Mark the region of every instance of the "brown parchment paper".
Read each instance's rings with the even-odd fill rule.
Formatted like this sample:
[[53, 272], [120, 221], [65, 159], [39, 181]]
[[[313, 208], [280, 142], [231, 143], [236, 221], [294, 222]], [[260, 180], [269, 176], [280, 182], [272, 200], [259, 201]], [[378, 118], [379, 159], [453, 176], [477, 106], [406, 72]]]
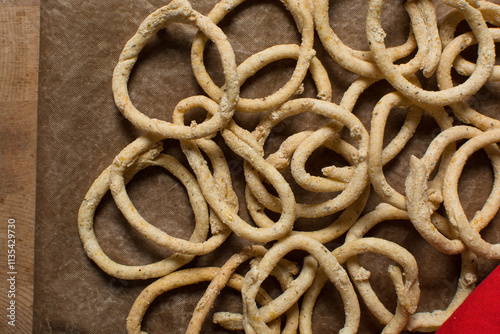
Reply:
[[[111, 88], [111, 75], [122, 48], [146, 15], [169, 2], [156, 0], [112, 1], [84, 0], [41, 0], [41, 34], [38, 145], [34, 333], [125, 333], [125, 319], [136, 296], [152, 281], [125, 281], [108, 276], [86, 257], [78, 235], [77, 214], [81, 202], [92, 182], [112, 161], [113, 157], [140, 134], [119, 112], [114, 104]], [[197, 30], [190, 26], [174, 24], [161, 32], [142, 52], [129, 83], [132, 99], [138, 108], [151, 117], [170, 120], [173, 108], [182, 98], [203, 93], [191, 72], [189, 55], [191, 40]], [[239, 63], [255, 52], [276, 44], [301, 42], [291, 16], [280, 1], [248, 0], [222, 21], [221, 26], [228, 36]], [[460, 257], [440, 254], [425, 242], [405, 220], [382, 223], [370, 233], [402, 244], [415, 255], [419, 265], [422, 294], [418, 312], [445, 308], [453, 296], [460, 269]], [[173, 235], [188, 239], [193, 227], [193, 217], [184, 188], [171, 175], [160, 169], [150, 168], [138, 174], [127, 187], [133, 202], [146, 219]], [[121, 215], [108, 193], [96, 212], [95, 229], [104, 251], [117, 261], [128, 264], [150, 263], [171, 254], [150, 243], [132, 229]], [[196, 303], [209, 283], [176, 290], [157, 299], [150, 308], [143, 322], [143, 329], [151, 333], [183, 333]], [[364, 19], [368, 2], [332, 1], [330, 11], [332, 28], [352, 48], [367, 49], [364, 33]], [[481, 207], [492, 183], [492, 170], [484, 155], [477, 154], [467, 166], [460, 184], [461, 195], [469, 213]], [[436, 124], [426, 115], [409, 145], [385, 170], [389, 183], [402, 193], [410, 154], [422, 155], [436, 131]], [[296, 63], [291, 60], [284, 60], [265, 68], [243, 85], [241, 93], [243, 97], [261, 97], [274, 91], [288, 80]], [[344, 322], [342, 303], [333, 287], [326, 286], [315, 309], [314, 328], [316, 333], [337, 332]], [[379, 256], [367, 255], [360, 258], [372, 273], [372, 281], [383, 302], [392, 310], [395, 306], [395, 293], [386, 273], [387, 261]], [[401, 1], [387, 1], [383, 17], [390, 45], [402, 44], [408, 33], [408, 20]], [[328, 70], [334, 91], [333, 102], [339, 103], [343, 93], [357, 77], [333, 62], [321, 46], [316, 35], [316, 53]], [[186, 266], [220, 266], [231, 255], [250, 243], [234, 235], [221, 248], [208, 255], [199, 257]], [[355, 113], [369, 130], [372, 109], [377, 100], [392, 89], [387, 83], [381, 83], [369, 88], [355, 108]], [[315, 128], [325, 120], [309, 115], [301, 115], [274, 132], [266, 150], [271, 151], [285, 137], [301, 129]], [[500, 102], [497, 85], [489, 84], [472, 101], [486, 113], [493, 115]], [[237, 292], [224, 290], [214, 310], [241, 311]], [[227, 156], [238, 193], [243, 196], [242, 160], [228, 151]], [[382, 327], [362, 304], [362, 320], [359, 333], [379, 333]], [[216, 52], [212, 45], [207, 49], [205, 61], [216, 82], [223, 84]], [[386, 133], [388, 138], [394, 135], [404, 119], [406, 110], [396, 110], [392, 113]], [[234, 119], [245, 128], [252, 129], [262, 116], [237, 114]], [[192, 1], [195, 9], [207, 15], [216, 0]], [[167, 140], [165, 151], [185, 162], [177, 142]], [[480, 260], [480, 279], [484, 278], [499, 262]], [[498, 241], [499, 224], [494, 222], [484, 233], [487, 240]], [[203, 328], [203, 333], [225, 333], [221, 327], [211, 324], [210, 315]], [[302, 97], [315, 97], [315, 87], [308, 75]], [[324, 163], [321, 151], [309, 164], [313, 170]], [[365, 212], [372, 209], [380, 201], [373, 191]], [[308, 200], [310, 193], [298, 191], [297, 200]], [[303, 218], [296, 223], [306, 229], [309, 222]], [[326, 245], [331, 249], [341, 244], [342, 239]], [[327, 217], [316, 224], [327, 224], [333, 217]], [[249, 219], [243, 204], [240, 215]]]

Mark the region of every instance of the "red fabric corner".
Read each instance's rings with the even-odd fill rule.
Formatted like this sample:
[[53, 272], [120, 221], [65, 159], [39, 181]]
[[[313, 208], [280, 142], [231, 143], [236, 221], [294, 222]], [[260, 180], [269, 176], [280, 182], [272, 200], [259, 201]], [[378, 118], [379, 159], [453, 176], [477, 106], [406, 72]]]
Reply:
[[469, 295], [469, 296], [457, 309], [435, 334], [491, 334], [500, 333], [500, 265]]

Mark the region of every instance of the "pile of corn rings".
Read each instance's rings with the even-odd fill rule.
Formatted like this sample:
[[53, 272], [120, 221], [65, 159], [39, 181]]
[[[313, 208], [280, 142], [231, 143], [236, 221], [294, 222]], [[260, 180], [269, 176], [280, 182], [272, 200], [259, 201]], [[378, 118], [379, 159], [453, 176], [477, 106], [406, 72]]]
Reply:
[[[79, 233], [87, 255], [107, 274], [120, 279], [133, 280], [155, 279], [137, 298], [124, 325], [129, 333], [141, 333], [141, 323], [149, 306], [158, 296], [176, 288], [203, 282], [211, 282], [193, 312], [185, 333], [201, 333], [204, 321], [225, 286], [241, 291], [242, 313], [215, 312], [212, 320], [227, 330], [242, 330], [246, 333], [312, 333], [313, 309], [324, 286], [329, 280], [338, 291], [345, 310], [342, 334], [357, 333], [360, 324], [362, 303], [384, 327], [383, 334], [410, 331], [436, 331], [475, 288], [478, 275], [478, 257], [488, 260], [500, 260], [500, 244], [485, 242], [480, 233], [494, 218], [500, 206], [500, 150], [496, 143], [500, 140], [500, 120], [486, 116], [465, 102], [488, 82], [500, 80], [500, 72], [495, 63], [495, 44], [500, 36], [500, 5], [480, 0], [440, 0], [451, 10], [439, 23], [432, 0], [410, 0], [403, 4], [412, 24], [406, 43], [387, 49], [381, 19], [385, 0], [370, 0], [366, 20], [366, 36], [370, 51], [355, 51], [343, 43], [330, 26], [329, 0], [281, 0], [294, 19], [301, 43], [271, 46], [253, 55], [237, 66], [233, 48], [218, 23], [244, 0], [222, 0], [205, 16], [194, 10], [188, 0], [174, 0], [147, 16], [125, 46], [113, 73], [112, 88], [116, 105], [126, 119], [141, 132], [140, 136], [121, 151], [93, 183], [81, 205], [78, 218]], [[161, 30], [171, 23], [194, 25], [199, 31], [192, 43], [190, 60], [194, 76], [205, 94], [191, 96], [178, 102], [168, 121], [149, 117], [134, 105], [128, 90], [129, 78], [141, 51]], [[387, 220], [407, 220], [430, 245], [443, 254], [461, 255], [461, 270], [456, 293], [446, 309], [417, 313], [420, 296], [418, 267], [414, 255], [394, 241], [364, 236], [376, 225]], [[151, 166], [160, 166], [181, 182], [186, 189], [194, 216], [194, 229], [189, 240], [174, 237], [144, 219], [129, 198], [125, 185], [139, 172]], [[112, 260], [101, 248], [94, 229], [94, 215], [99, 204], [108, 190], [122, 214], [133, 228], [152, 242], [176, 254], [157, 262], [145, 265], [125, 265]], [[459, 198], [458, 182], [470, 156], [483, 149], [490, 161], [495, 177], [491, 191], [483, 207], [469, 221]], [[425, 112], [431, 116], [440, 128], [421, 157], [411, 156], [404, 193], [397, 192], [387, 181], [383, 168], [401, 152], [412, 137]], [[289, 81], [271, 95], [260, 98], [240, 98], [240, 87], [259, 70], [282, 59], [293, 59], [297, 62]], [[392, 312], [383, 304], [370, 284], [370, 272], [361, 265], [357, 255], [376, 252], [394, 262], [382, 271], [388, 272], [397, 296], [397, 306]], [[268, 154], [264, 148], [275, 128], [286, 123], [285, 119], [302, 113], [318, 114], [326, 121], [315, 129], [296, 132], [286, 138], [275, 152]], [[335, 62], [358, 77], [343, 94], [341, 101], [334, 103], [329, 73], [315, 54], [314, 43], [318, 37], [321, 44]], [[232, 233], [252, 244], [236, 253], [221, 267], [181, 268], [196, 257], [208, 254], [221, 247]], [[385, 80], [394, 90], [381, 98], [373, 109], [369, 130], [353, 112], [359, 97], [370, 87]], [[244, 159], [245, 194], [243, 199], [234, 190], [231, 171], [225, 153], [215, 139], [217, 135], [234, 154]], [[324, 167], [318, 177], [306, 170], [308, 159], [321, 147], [343, 158], [346, 163]], [[214, 82], [205, 67], [204, 53], [208, 40], [217, 48], [225, 81], [221, 88]], [[384, 136], [389, 114], [395, 108], [408, 108], [406, 119], [395, 137], [384, 147]], [[293, 183], [310, 192], [326, 194], [321, 202], [300, 204], [285, 173], [290, 173]], [[319, 229], [303, 231], [295, 227], [298, 218], [317, 219], [336, 215], [330, 224]], [[179, 141], [188, 165], [162, 151], [165, 139]], [[253, 131], [237, 123], [233, 117], [238, 112], [263, 115]], [[317, 98], [297, 98], [308, 72], [316, 85]], [[270, 275], [279, 282], [281, 294], [273, 299], [261, 286]], [[186, 113], [200, 108], [207, 112], [203, 122], [187, 121]], [[465, 60], [460, 53], [477, 43], [476, 63]], [[364, 212], [371, 191], [378, 195], [382, 202], [369, 212]], [[307, 253], [300, 264], [285, 257], [295, 249]], [[421, 82], [427, 79], [436, 79], [438, 90], [426, 90]], [[243, 200], [251, 219], [244, 219], [238, 210]], [[452, 70], [467, 78], [460, 84], [453, 83]], [[249, 269], [243, 276], [234, 272], [246, 261]], [[458, 24], [467, 24], [471, 30], [457, 35]], [[342, 239], [339, 247], [331, 250], [324, 245]]]

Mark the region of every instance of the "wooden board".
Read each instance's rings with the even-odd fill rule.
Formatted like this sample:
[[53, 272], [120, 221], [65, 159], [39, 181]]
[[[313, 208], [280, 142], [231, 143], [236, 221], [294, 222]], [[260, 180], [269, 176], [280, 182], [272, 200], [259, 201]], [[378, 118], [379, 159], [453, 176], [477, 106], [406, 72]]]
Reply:
[[0, 155], [0, 304], [1, 310], [0, 333], [27, 333], [32, 332], [33, 300], [35, 194], [36, 186], [36, 146], [39, 34], [39, 23], [40, 9], [38, 0], [0, 0]]

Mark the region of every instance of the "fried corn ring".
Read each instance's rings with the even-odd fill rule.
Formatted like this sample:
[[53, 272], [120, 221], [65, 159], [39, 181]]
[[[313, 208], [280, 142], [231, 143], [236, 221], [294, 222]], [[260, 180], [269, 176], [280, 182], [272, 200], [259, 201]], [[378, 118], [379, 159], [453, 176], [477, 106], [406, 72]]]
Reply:
[[[289, 101], [274, 111], [266, 118], [265, 122], [278, 123], [281, 119], [306, 111], [313, 112], [343, 123], [349, 128], [351, 135], [358, 143], [358, 148], [356, 152], [356, 156], [351, 158], [356, 163], [355, 170], [352, 177], [341, 194], [334, 198], [322, 203], [314, 204], [308, 204], [296, 203], [297, 217], [320, 217], [332, 214], [344, 209], [353, 203], [359, 196], [367, 185], [367, 181], [366, 174], [367, 170], [366, 157], [368, 139], [368, 134], [361, 122], [352, 114], [340, 107], [332, 103], [324, 101], [309, 99], [298, 99]], [[265, 188], [256, 171], [251, 169], [246, 164], [245, 175], [248, 185], [259, 202], [269, 209], [275, 212], [281, 212], [281, 204], [279, 199], [269, 193]], [[272, 127], [272, 125], [264, 125], [263, 122], [253, 132], [256, 139], [263, 145], [267, 135]]]
[[[316, 148], [330, 140], [328, 147], [337, 152], [351, 152], [347, 154], [341, 153], [351, 165], [354, 165], [350, 156], [355, 156], [355, 148], [344, 141], [339, 139], [336, 134], [344, 125], [333, 120], [328, 127], [318, 130], [296, 147], [297, 153], [293, 155], [292, 166], [291, 170], [292, 174], [299, 185], [306, 189], [317, 192], [340, 191], [344, 189], [346, 184], [352, 176], [354, 169], [352, 166], [340, 168], [334, 167], [326, 167], [322, 169], [323, 174], [329, 177], [328, 179], [313, 176], [306, 172], [305, 165], [307, 159]], [[400, 131], [382, 151], [381, 163], [382, 167], [399, 154], [415, 131], [420, 121], [422, 114], [422, 110], [413, 108], [408, 114]], [[346, 92], [343, 97], [340, 106], [352, 111], [356, 102], [361, 94], [365, 89], [378, 80], [365, 78], [360, 78], [353, 83]], [[329, 131], [329, 136], [322, 135], [324, 131]], [[322, 137], [324, 140], [315, 140], [315, 137]]]
[[[148, 334], [141, 330], [141, 322], [150, 304], [160, 295], [171, 290], [181, 287], [212, 280], [215, 278], [221, 269], [217, 267], [205, 267], [201, 268], [193, 268], [176, 271], [157, 280], [144, 289], [135, 300], [132, 306], [126, 321], [127, 333], [130, 334]], [[241, 290], [244, 278], [236, 273], [232, 273], [226, 285], [237, 290]], [[271, 299], [264, 290], [260, 289], [257, 295], [260, 303], [265, 304]], [[272, 326], [273, 329], [271, 333], [280, 333], [280, 326], [279, 322], [275, 322]]]
[[[462, 263], [462, 268], [457, 288], [455, 295], [445, 310], [436, 310], [432, 312], [424, 312], [412, 313], [408, 320], [405, 330], [416, 331], [434, 331], [446, 320], [474, 289], [477, 278], [477, 260], [476, 256], [466, 249], [465, 251], [461, 253]], [[394, 320], [394, 315], [386, 309], [375, 293], [368, 280], [370, 273], [360, 265], [357, 257], [351, 257], [347, 262], [347, 267], [350, 274], [358, 291], [361, 295], [365, 303], [375, 317], [383, 324], [387, 324]], [[407, 220], [408, 216], [406, 212], [398, 209], [386, 203], [382, 203], [373, 210], [364, 216], [351, 228], [346, 236], [346, 245], [355, 240], [361, 241], [365, 239], [364, 236], [370, 229], [381, 222], [388, 220]], [[401, 256], [407, 251], [399, 252], [395, 251], [384, 254], [402, 265], [400, 261], [405, 257]], [[410, 295], [410, 305], [416, 306], [414, 296]], [[406, 273], [404, 278], [409, 279]], [[382, 238], [377, 240], [382, 243]], [[398, 291], [398, 300], [400, 294]]]
[[[109, 178], [111, 166], [109, 166], [93, 183], [81, 205], [78, 217], [78, 224], [80, 236], [87, 255], [106, 273], [120, 279], [146, 279], [164, 276], [176, 270], [193, 259], [195, 255], [177, 254], [153, 264], [132, 266], [120, 264], [110, 259], [103, 251], [99, 244], [94, 231], [94, 213], [104, 195], [108, 192], [110, 183]], [[183, 182], [187, 190], [196, 220], [196, 225], [190, 240], [192, 242], [203, 242], [207, 237], [209, 226], [208, 208], [200, 189], [195, 179], [177, 160], [170, 156], [161, 154], [161, 147], [157, 145], [144, 153], [125, 170], [125, 184], [139, 171], [149, 166], [160, 166], [170, 171]]]
[[[298, 91], [307, 72], [310, 63], [315, 53], [313, 49], [314, 27], [312, 16], [305, 1], [298, 1], [282, 0], [288, 10], [291, 12], [302, 35], [302, 40], [298, 54], [294, 52], [292, 58], [298, 58], [296, 67], [290, 80], [281, 88], [276, 92], [266, 97], [253, 99], [240, 98], [236, 107], [238, 111], [251, 112], [265, 111], [279, 106]], [[203, 55], [205, 46], [207, 39], [202, 33], [198, 33], [193, 42], [191, 53], [191, 60], [194, 74], [199, 84], [210, 97], [219, 103], [224, 91], [216, 85], [208, 74], [203, 61]], [[240, 80], [238, 85], [242, 86], [245, 80], [270, 62], [281, 58], [269, 59], [261, 63], [261, 59], [255, 55], [246, 60], [244, 66], [239, 65], [238, 74]], [[222, 0], [214, 6], [214, 7], [207, 16], [216, 24], [225, 17], [228, 13], [245, 0]], [[286, 49], [287, 48], [292, 49], [297, 47], [290, 45], [282, 45], [268, 50], [277, 50], [276, 48]]]
[[[377, 193], [385, 201], [402, 210], [406, 210], [406, 200], [405, 196], [399, 193], [389, 185], [384, 175], [383, 170], [382, 151], [384, 135], [384, 130], [389, 113], [394, 107], [411, 104], [412, 103], [397, 92], [393, 92], [384, 96], [376, 105], [372, 113], [372, 117], [370, 135], [370, 147], [368, 155], [369, 167], [368, 172], [370, 176], [371, 183]], [[425, 109], [436, 121], [441, 129], [451, 128], [453, 122], [442, 107], [432, 107], [426, 106]], [[409, 113], [418, 113], [418, 111], [410, 108]], [[436, 180], [441, 179], [444, 172], [441, 172], [441, 175], [436, 176]], [[419, 121], [419, 117], [412, 117], [415, 121]], [[416, 129], [416, 126], [411, 127]]]
[[[427, 185], [429, 176], [436, 165], [442, 153], [450, 144], [463, 139], [470, 139], [483, 133], [480, 129], [468, 126], [455, 126], [444, 131], [434, 139], [421, 159], [412, 156], [406, 182], [407, 209], [410, 220], [419, 233], [435, 248], [446, 254], [457, 254], [465, 250], [465, 246], [456, 231], [446, 235], [433, 225], [432, 220], [439, 216], [434, 212], [444, 200], [442, 185], [437, 188], [435, 184], [429, 189]], [[497, 193], [500, 189], [498, 182], [495, 178], [493, 189], [484, 206], [473, 218], [472, 223], [479, 230], [483, 229], [494, 216], [500, 206], [500, 198]], [[492, 163], [495, 174], [500, 173], [500, 150], [494, 145], [484, 148]]]
[[[472, 44], [476, 42], [474, 35], [470, 33], [465, 33], [457, 37], [449, 43], [443, 52], [442, 57], [437, 74], [438, 84], [441, 89], [447, 89], [453, 87], [453, 83], [451, 75], [451, 70], [457, 60], [460, 52], [462, 51]], [[451, 105], [454, 114], [462, 121], [475, 126], [485, 131], [494, 128], [500, 128], [500, 120], [499, 120], [483, 115], [472, 108], [465, 101], [460, 101]], [[489, 30], [495, 42], [500, 41], [500, 29], [496, 28], [490, 28]], [[492, 77], [489, 79], [494, 79], [492, 72]]]
[[[244, 262], [252, 258], [258, 257], [261, 258], [268, 251], [262, 246], [248, 246], [232, 256], [221, 268], [217, 275], [212, 279], [210, 284], [196, 306], [185, 334], [191, 334], [200, 333], [204, 321], [215, 301], [216, 297], [220, 294], [221, 290], [225, 287], [231, 276], [237, 268], [239, 266]], [[271, 299], [267, 299], [266, 304], [267, 306]], [[231, 328], [234, 329], [235, 325]], [[232, 318], [236, 318], [233, 315]], [[279, 314], [276, 318], [278, 319]]]
[[323, 269], [328, 278], [335, 285], [341, 296], [345, 309], [345, 324], [342, 333], [355, 333], [358, 329], [360, 318], [360, 310], [358, 301], [352, 285], [345, 271], [338, 263], [333, 255], [321, 244], [316, 240], [303, 236], [296, 235], [286, 237], [280, 240], [271, 247], [261, 260], [258, 266], [254, 267], [246, 274], [242, 290], [242, 294], [244, 305], [244, 326], [246, 332], [254, 331], [258, 333], [268, 333], [269, 329], [263, 320], [263, 316], [257, 307], [255, 297], [261, 284], [269, 274], [279, 260], [288, 253], [295, 249], [300, 249], [309, 252]]
[[[298, 300], [303, 293], [311, 284], [315, 275], [317, 267], [317, 262], [310, 256], [305, 259], [299, 275], [294, 279], [285, 271], [281, 267], [279, 262], [276, 267], [272, 269], [271, 275], [276, 277], [280, 283], [283, 293], [259, 309], [260, 317], [265, 324], [269, 323], [286, 313], [287, 317], [287, 324], [281, 334], [290, 333], [296, 333], [299, 325], [299, 309]], [[223, 316], [231, 318], [232, 323], [230, 329], [235, 330], [239, 330], [244, 329], [245, 315], [225, 312], [224, 311]], [[221, 319], [221, 314], [219, 313], [214, 316], [214, 321], [220, 323]], [[245, 286], [243, 283], [242, 290], [242, 295], [245, 295]], [[284, 262], [284, 259], [279, 260]]]
[[[349, 230], [349, 229], [357, 220], [363, 211], [368, 199], [370, 191], [370, 187], [367, 187], [356, 201], [345, 209], [340, 216], [329, 225], [318, 230], [310, 231], [301, 231], [293, 230], [288, 234], [293, 235], [303, 235], [314, 239], [323, 244], [335, 240]], [[256, 225], [263, 227], [272, 227], [275, 223], [264, 212], [264, 206], [258, 202], [248, 187], [245, 190], [245, 194], [247, 202], [247, 207]]]
[[[389, 272], [396, 287], [398, 298], [398, 308], [396, 314], [387, 325], [382, 333], [398, 333], [406, 324], [410, 315], [414, 312], [419, 299], [420, 291], [418, 285], [418, 270], [415, 260], [412, 255], [403, 248], [391, 242], [385, 240], [374, 238], [362, 238], [364, 239], [353, 240], [334, 250], [332, 253], [340, 264], [346, 262], [349, 258], [361, 253], [372, 252], [379, 253], [394, 259], [405, 268], [405, 281], [403, 282], [401, 271], [395, 266], [389, 267]], [[311, 287], [304, 296], [303, 302], [301, 308], [301, 315], [300, 332], [305, 334], [312, 333], [312, 315], [314, 306], [319, 295], [328, 278], [325, 274], [323, 267], [321, 267]], [[357, 278], [353, 278], [356, 284]]]
[[425, 90], [409, 82], [393, 63], [387, 50], [384, 43], [385, 33], [381, 25], [380, 16], [385, 0], [370, 0], [369, 8], [367, 16], [367, 21], [366, 32], [368, 41], [376, 63], [386, 79], [390, 82], [392, 86], [405, 96], [413, 101], [414, 103], [436, 105], [442, 106], [454, 103], [474, 94], [481, 88], [488, 79], [492, 71], [495, 60], [495, 52], [493, 39], [479, 10], [470, 5], [466, 0], [442, 0], [442, 2], [450, 6], [458, 9], [465, 17], [478, 41], [479, 48], [478, 53], [477, 67], [470, 77], [462, 84], [445, 90], [437, 91], [431, 91]]
[[[211, 135], [224, 128], [232, 117], [239, 97], [239, 81], [237, 72], [234, 52], [222, 30], [218, 27], [208, 18], [193, 10], [191, 6], [187, 0], [174, 0], [166, 6], [162, 7], [151, 14], [143, 21], [135, 35], [128, 41], [123, 50], [113, 73], [113, 91], [116, 105], [125, 117], [136, 127], [142, 131], [160, 136], [164, 138], [187, 139], [200, 138]], [[171, 22], [179, 22], [194, 25], [214, 42], [220, 54], [225, 80], [225, 91], [220, 100], [218, 111], [212, 118], [201, 124], [195, 126], [175, 125], [169, 122], [150, 118], [138, 110], [133, 104], [130, 98], [127, 85], [130, 74], [141, 50], [155, 35], [158, 31]]]
[[[460, 202], [458, 194], [458, 181], [467, 160], [473, 153], [480, 149], [500, 141], [500, 130], [490, 130], [472, 138], [460, 147], [454, 155], [446, 171], [443, 189], [444, 205], [451, 224], [452, 224], [459, 233], [461, 239], [473, 253], [481, 257], [488, 259], [500, 259], [500, 244], [492, 244], [484, 241], [479, 233], [480, 229], [485, 223], [490, 221], [492, 217], [487, 217], [480, 211], [476, 212], [472, 222], [469, 221]], [[495, 213], [498, 211], [498, 206], [489, 207], [484, 211]], [[499, 176], [498, 171], [494, 168], [495, 184]], [[499, 196], [495, 187], [490, 196]], [[489, 206], [487, 201], [485, 207]]]
[[[382, 165], [384, 166], [396, 156], [399, 154], [415, 131], [421, 119], [416, 120], [418, 113], [412, 112], [407, 114], [403, 125], [398, 133], [382, 151]], [[370, 79], [361, 77], [352, 83], [344, 94], [340, 103], [340, 106], [352, 112], [359, 97], [367, 88], [378, 81], [378, 79]]]
[[[116, 156], [110, 169], [110, 189], [117, 206], [130, 224], [140, 233], [145, 236], [153, 242], [172, 251], [187, 254], [200, 255], [209, 253], [220, 246], [226, 240], [229, 235], [230, 231], [226, 229], [220, 229], [213, 231], [213, 235], [207, 240], [203, 242], [194, 242], [170, 236], [165, 232], [147, 222], [140, 214], [131, 201], [128, 195], [125, 187], [124, 172], [138, 157], [149, 149], [153, 145], [159, 141], [157, 137], [143, 136], [138, 138], [124, 149]], [[199, 182], [193, 180], [195, 183]]]
[[[455, 31], [459, 23], [464, 20], [464, 19], [460, 12], [454, 9], [452, 12], [448, 13], [442, 21], [440, 32], [441, 40], [444, 47], [446, 47], [455, 37]], [[500, 26], [500, 5], [486, 1], [478, 1], [479, 5], [478, 9], [480, 10], [486, 22], [487, 22], [496, 26]], [[470, 76], [474, 70], [476, 66], [474, 63], [468, 61], [459, 55], [458, 54], [452, 66], [462, 75], [466, 76]], [[500, 81], [500, 67], [496, 64], [488, 81]], [[496, 43], [497, 41], [493, 35]]]
[[[232, 150], [247, 161], [263, 175], [275, 188], [280, 196], [283, 209], [280, 219], [272, 228], [259, 228], [250, 225], [239, 216], [237, 210], [228, 203], [217, 191], [218, 185], [211, 173], [203, 156], [194, 142], [185, 140], [181, 141], [181, 146], [186, 157], [197, 178], [203, 181], [200, 185], [204, 195], [211, 208], [225, 224], [229, 226], [233, 232], [248, 240], [260, 243], [264, 243], [281, 238], [292, 229], [295, 218], [295, 199], [292, 190], [281, 174], [245, 141], [234, 132], [245, 132], [232, 121], [230, 126], [222, 131], [222, 135], [225, 141]], [[199, 96], [194, 96], [181, 101], [183, 108], [203, 107], [209, 114], [213, 114], [217, 108], [217, 103], [207, 97]]]
[[[281, 289], [286, 292], [287, 288], [292, 284], [294, 280], [292, 275], [298, 274], [299, 270], [294, 264], [294, 263], [282, 258], [280, 261], [272, 271], [271, 276], [275, 277], [280, 285]], [[214, 323], [218, 323], [224, 328], [232, 330], [243, 330], [243, 314], [228, 312], [215, 312], [213, 319]], [[286, 312], [286, 322], [281, 334], [295, 334], [297, 331], [299, 320], [299, 308], [297, 302], [296, 304], [291, 305]], [[280, 299], [275, 299], [270, 301], [262, 307], [270, 307], [271, 309], [276, 308], [272, 305], [277, 303]], [[254, 267], [258, 265], [257, 259], [254, 259], [250, 264]], [[269, 323], [270, 325], [279, 320], [279, 317]], [[299, 280], [303, 281], [303, 277]]]
[[[316, 31], [323, 45], [333, 59], [344, 68], [363, 77], [374, 78], [381, 79], [383, 75], [378, 68], [373, 59], [372, 52], [353, 50], [344, 44], [342, 42], [334, 32], [330, 26], [330, 21], [328, 13], [328, 8], [329, 4], [328, 0], [311, 1], [310, 5], [312, 8]], [[388, 55], [392, 61], [406, 57], [413, 51], [418, 44], [412, 31], [407, 41], [402, 46], [388, 49]], [[421, 51], [419, 47], [419, 52], [411, 61], [406, 64], [398, 65], [405, 75], [413, 74], [418, 71], [426, 56], [426, 52]], [[416, 20], [421, 17], [422, 11], [411, 11], [411, 8], [409, 14], [413, 25]]]
[[415, 10], [419, 10], [423, 21], [421, 25], [414, 26], [413, 32], [416, 36], [420, 34], [420, 30], [424, 30], [425, 32], [422, 37], [418, 38], [416, 37], [419, 48], [426, 44], [427, 55], [421, 65], [422, 72], [425, 77], [430, 78], [434, 72], [436, 70], [440, 60], [442, 48], [442, 43], [440, 38], [436, 13], [434, 5], [431, 1], [414, 0], [405, 2], [405, 6], [408, 12], [408, 6], [416, 6]]
[[[305, 189], [315, 192], [330, 192], [343, 191], [355, 172], [355, 167], [356, 163], [353, 159], [357, 153], [355, 149], [349, 150], [348, 154], [342, 154], [350, 165], [345, 167], [339, 167], [331, 166], [326, 169], [329, 177], [325, 178], [311, 175], [306, 171], [305, 164], [314, 151], [324, 145], [328, 141], [339, 143], [340, 140], [334, 128], [327, 126], [316, 131], [299, 143], [292, 156], [290, 164], [291, 173], [298, 185]], [[332, 150], [338, 152], [343, 152], [346, 150], [337, 150]], [[323, 172], [325, 175], [325, 168]]]

